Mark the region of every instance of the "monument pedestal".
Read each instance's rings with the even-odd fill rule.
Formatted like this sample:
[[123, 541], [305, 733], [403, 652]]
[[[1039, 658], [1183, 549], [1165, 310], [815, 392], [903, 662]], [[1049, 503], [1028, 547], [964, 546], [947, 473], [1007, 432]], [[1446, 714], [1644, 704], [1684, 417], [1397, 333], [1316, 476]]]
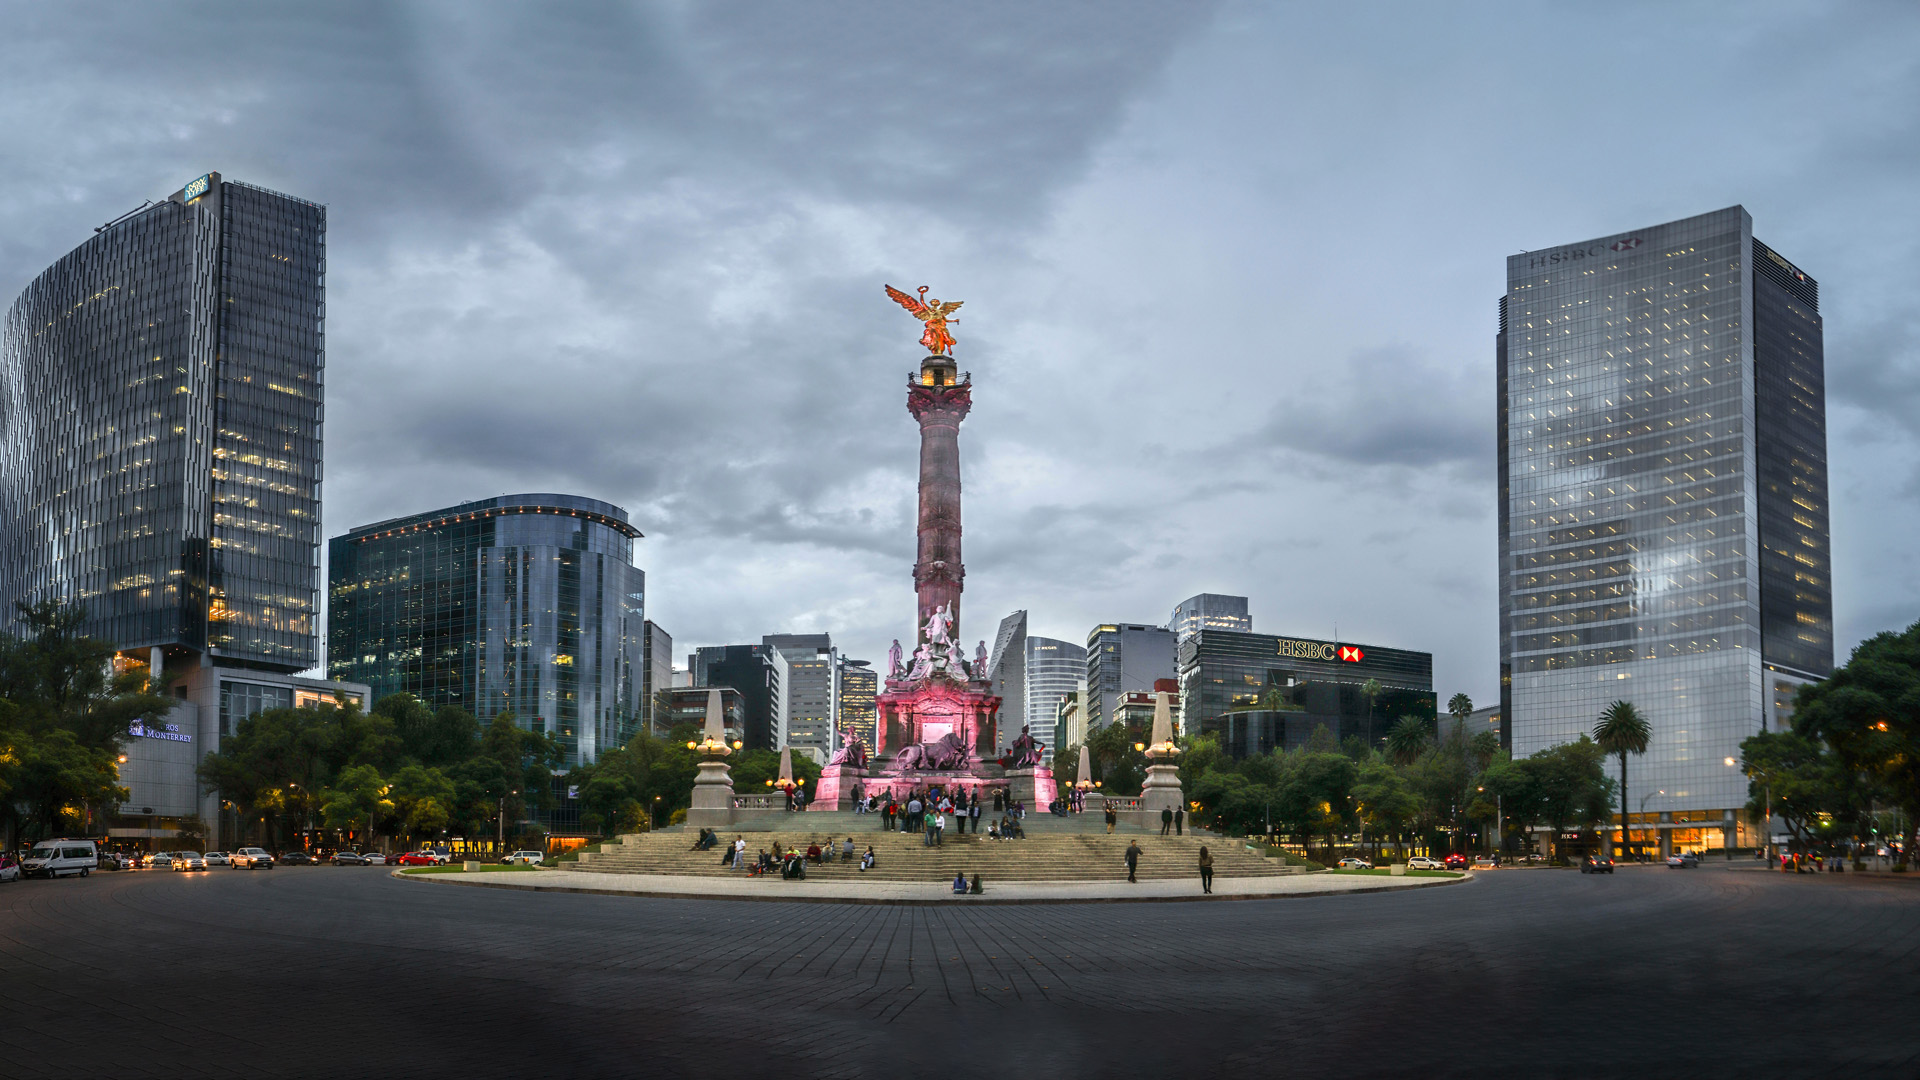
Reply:
[[1141, 795], [1140, 810], [1156, 825], [1162, 810], [1178, 810], [1184, 806], [1185, 798], [1179, 777], [1177, 766], [1172, 764], [1157, 764], [1149, 766]]
[[1057, 787], [1051, 768], [1043, 766], [1027, 768], [1014, 768], [1006, 770], [1006, 776], [1010, 798], [1024, 803], [1029, 812], [1045, 812], [1050, 804], [1058, 797]]
[[726, 827], [733, 823], [733, 792], [729, 767], [723, 759], [712, 758], [701, 761], [692, 794], [685, 824], [697, 827]]
[[829, 765], [824, 768], [806, 809], [810, 811], [846, 811], [852, 809], [857, 788], [862, 798], [867, 794], [865, 782], [868, 774], [866, 769], [840, 765]]

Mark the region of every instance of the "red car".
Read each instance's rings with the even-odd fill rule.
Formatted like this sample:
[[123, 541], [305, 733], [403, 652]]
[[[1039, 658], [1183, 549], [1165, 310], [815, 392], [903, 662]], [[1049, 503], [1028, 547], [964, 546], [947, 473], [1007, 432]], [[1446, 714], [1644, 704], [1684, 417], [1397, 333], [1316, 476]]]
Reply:
[[399, 856], [391, 861], [403, 866], [432, 866], [438, 864], [436, 859], [429, 855], [415, 852], [409, 852]]
[[1445, 860], [1445, 864], [1448, 870], [1465, 870], [1468, 866], [1468, 859], [1464, 854], [1456, 852], [1448, 855]]

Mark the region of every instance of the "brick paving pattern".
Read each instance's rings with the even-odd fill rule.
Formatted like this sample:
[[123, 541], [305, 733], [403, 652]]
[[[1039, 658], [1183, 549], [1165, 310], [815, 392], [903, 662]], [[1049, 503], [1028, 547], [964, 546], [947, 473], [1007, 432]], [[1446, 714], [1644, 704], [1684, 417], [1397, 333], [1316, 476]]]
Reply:
[[429, 886], [355, 868], [96, 873], [91, 878], [0, 885], [0, 1076], [580, 1077], [1317, 1076], [1913, 1076], [1920, 1071], [1920, 885], [1841, 876], [1796, 877], [1711, 866], [1694, 872], [1636, 867], [1598, 878], [1547, 870], [1496, 871], [1464, 885], [1396, 893], [1218, 903], [940, 907], [668, 900]]

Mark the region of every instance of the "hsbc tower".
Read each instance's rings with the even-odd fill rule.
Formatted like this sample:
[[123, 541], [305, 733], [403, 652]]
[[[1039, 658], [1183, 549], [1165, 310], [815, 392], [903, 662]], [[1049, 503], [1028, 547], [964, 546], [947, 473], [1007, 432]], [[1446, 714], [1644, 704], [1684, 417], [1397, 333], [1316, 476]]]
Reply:
[[1720, 849], [1762, 843], [1747, 823], [1748, 780], [1737, 766], [1740, 741], [1756, 732], [1786, 728], [1797, 686], [1829, 675], [1833, 657], [1822, 325], [1817, 282], [1754, 236], [1751, 216], [1737, 205], [1698, 217], [1510, 256], [1496, 339], [1502, 730], [1515, 758], [1578, 739], [1614, 700], [1631, 701], [1653, 727], [1649, 749], [1629, 762], [1630, 840], [1647, 851]]

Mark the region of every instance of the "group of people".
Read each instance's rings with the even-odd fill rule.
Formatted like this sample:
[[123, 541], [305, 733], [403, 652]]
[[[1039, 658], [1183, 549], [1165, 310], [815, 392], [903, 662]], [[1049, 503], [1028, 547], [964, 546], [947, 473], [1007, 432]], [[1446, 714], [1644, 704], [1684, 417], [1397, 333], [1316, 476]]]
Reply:
[[[777, 872], [785, 879], [805, 879], [807, 864], [822, 865], [836, 860], [851, 861], [855, 859], [855, 841], [850, 835], [838, 845], [830, 838], [823, 842], [815, 838], [804, 851], [790, 844], [783, 852], [777, 842], [772, 851], [764, 848], [759, 850], [757, 859], [749, 863], [745, 855], [746, 845], [744, 839], [738, 837], [728, 850], [729, 865], [747, 870], [750, 877]], [[876, 866], [874, 849], [869, 845], [859, 859], [859, 870], [866, 871]]]

